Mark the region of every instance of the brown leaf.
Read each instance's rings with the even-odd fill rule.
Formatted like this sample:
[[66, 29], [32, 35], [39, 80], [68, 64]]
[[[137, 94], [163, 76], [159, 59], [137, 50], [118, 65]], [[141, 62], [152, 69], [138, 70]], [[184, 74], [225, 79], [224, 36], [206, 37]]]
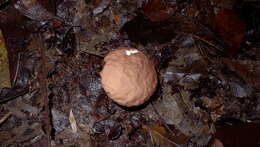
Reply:
[[187, 136], [182, 132], [174, 125], [168, 125], [170, 124], [167, 125], [169, 129], [170, 129], [173, 134], [174, 132], [174, 139], [173, 137], [174, 141], [175, 142], [178, 144], [184, 144], [188, 142], [190, 138], [190, 136]]
[[213, 28], [216, 32], [222, 41], [224, 42], [226, 49], [225, 53], [230, 56], [234, 56], [238, 54], [240, 46], [245, 34], [245, 24], [234, 11], [225, 9], [222, 9], [218, 14], [214, 16], [213, 21]]
[[6, 10], [0, 13], [0, 28], [2, 31], [5, 41], [6, 47], [8, 51], [9, 62], [11, 82], [13, 82], [15, 78], [17, 68], [19, 52], [23, 51], [25, 50], [26, 40], [29, 40], [29, 36], [30, 32], [35, 28], [24, 28], [24, 27], [28, 21], [25, 17], [21, 16], [19, 12], [14, 10], [16, 9], [12, 7], [8, 7]]
[[43, 6], [39, 1], [35, 0], [19, 0], [18, 2], [14, 3], [14, 7], [23, 15], [33, 20], [43, 21], [44, 20], [49, 20], [55, 18], [55, 16], [46, 9]]
[[0, 88], [2, 87], [6, 87], [10, 88], [11, 86], [11, 81], [10, 76], [9, 65], [8, 52], [6, 47], [5, 44], [4, 38], [0, 29], [0, 78], [1, 76], [0, 81]]
[[222, 105], [222, 100], [223, 102], [222, 97], [214, 96], [216, 97], [210, 98], [206, 97], [202, 99], [203, 103], [209, 110], [213, 111], [217, 109]]
[[145, 18], [146, 18], [150, 20], [155, 22], [160, 21], [162, 21], [168, 19], [171, 15], [171, 10], [169, 6], [167, 6], [166, 2], [163, 0], [148, 0], [148, 2], [147, 2], [142, 6]]
[[[187, 142], [189, 138], [180, 132], [179, 129], [177, 132], [177, 129], [173, 129], [172, 132], [169, 132], [169, 131], [165, 129], [165, 127], [158, 125], [143, 125], [142, 128], [145, 133], [146, 133], [149, 138], [150, 143], [153, 145], [163, 145], [168, 146], [166, 145], [175, 146], [179, 146], [179, 144], [183, 144]], [[172, 134], [172, 133], [176, 133], [177, 134]]]
[[166, 129], [165, 131], [164, 127], [157, 125], [147, 126], [149, 125], [143, 125], [142, 127], [144, 131], [144, 133], [145, 131], [150, 139], [150, 143], [151, 141], [152, 145], [165, 145], [170, 143], [171, 144], [175, 146], [176, 144], [176, 143], [170, 140], [167, 136], [168, 135]]
[[231, 70], [236, 72], [240, 77], [251, 85], [254, 86], [258, 86], [260, 83], [259, 72], [255, 71], [255, 72], [250, 69], [248, 65], [242, 64], [237, 61], [234, 61], [227, 58], [226, 58], [222, 59], [222, 60]]
[[13, 137], [11, 132], [9, 131], [0, 131], [0, 146], [8, 146], [8, 140]]
[[218, 139], [214, 139], [213, 144], [212, 142], [211, 147], [224, 147], [223, 143]]

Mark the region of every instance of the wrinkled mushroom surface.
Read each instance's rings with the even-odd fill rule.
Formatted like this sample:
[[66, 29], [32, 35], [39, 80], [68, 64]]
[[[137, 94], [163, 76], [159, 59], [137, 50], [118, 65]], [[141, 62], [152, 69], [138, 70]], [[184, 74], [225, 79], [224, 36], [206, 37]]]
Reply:
[[143, 104], [152, 95], [156, 88], [157, 84], [157, 74], [153, 62], [143, 53], [136, 49], [132, 48], [119, 48], [112, 51], [106, 56], [104, 60], [105, 64], [100, 74], [101, 76], [101, 82], [104, 89], [109, 97], [116, 102], [121, 105], [129, 107], [133, 106], [137, 106]]

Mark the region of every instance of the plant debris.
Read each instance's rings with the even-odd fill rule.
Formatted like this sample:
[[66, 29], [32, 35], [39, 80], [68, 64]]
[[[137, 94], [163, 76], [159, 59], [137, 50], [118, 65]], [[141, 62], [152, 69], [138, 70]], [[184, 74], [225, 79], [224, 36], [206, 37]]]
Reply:
[[[255, 146], [259, 145], [260, 95], [259, 79], [260, 69], [259, 8], [257, 2], [228, 0], [190, 0], [186, 1], [154, 0], [99, 0], [95, 1], [87, 0], [59, 0], [55, 1], [47, 0], [5, 0], [0, 2], [0, 28], [3, 34], [0, 38], [0, 146], [74, 146], [78, 147], [109, 146], [115, 147], [128, 146], [174, 146], [178, 147], [195, 146]], [[120, 47], [135, 48], [146, 54], [154, 63], [158, 76], [158, 87], [149, 100], [140, 106], [132, 107], [126, 107], [118, 105], [109, 98], [102, 87], [100, 73], [104, 64], [104, 58], [110, 51]]]
[[1, 31], [0, 32], [0, 49], [1, 47], [0, 54], [0, 78], [1, 76], [0, 83], [0, 88], [10, 88], [11, 86], [10, 74], [9, 67], [9, 63], [8, 54], [5, 44], [4, 38]]

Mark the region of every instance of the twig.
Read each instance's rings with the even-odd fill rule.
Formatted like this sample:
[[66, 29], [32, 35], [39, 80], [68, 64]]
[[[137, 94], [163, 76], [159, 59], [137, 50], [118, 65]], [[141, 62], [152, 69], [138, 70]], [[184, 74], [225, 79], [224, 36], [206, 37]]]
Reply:
[[[2, 104], [14, 99], [15, 99], [28, 93], [29, 92], [29, 88], [25, 88], [27, 89], [24, 89], [21, 91], [11, 95], [4, 97], [0, 97], [0, 104]], [[11, 92], [13, 89], [10, 89]]]
[[208, 57], [208, 56], [207, 52], [203, 49], [199, 46], [201, 45], [197, 45], [197, 43], [195, 43], [195, 47], [198, 48], [202, 56], [206, 58], [206, 59], [212, 63], [214, 62]]
[[0, 117], [0, 126], [10, 115], [11, 117], [12, 112], [10, 112], [6, 113], [1, 119]]
[[41, 98], [42, 98], [44, 102], [43, 110], [43, 119], [44, 127], [47, 138], [48, 145], [50, 145], [51, 141], [51, 124], [50, 113], [49, 100], [48, 95], [46, 77], [47, 79], [47, 74], [46, 61], [47, 61], [45, 53], [46, 47], [45, 48], [44, 43], [41, 35], [39, 35], [40, 39], [40, 43], [41, 47], [40, 51], [42, 64], [41, 66], [42, 66], [41, 70], [42, 70], [39, 75], [39, 80], [41, 91]]
[[206, 40], [205, 39], [193, 34], [192, 36], [197, 39], [204, 42], [213, 47], [217, 49], [218, 51], [223, 52], [221, 49], [212, 43]]
[[20, 70], [20, 63], [21, 57], [20, 53], [18, 53], [18, 57], [17, 62], [16, 70], [13, 83], [13, 87], [15, 85], [17, 80], [18, 74]]
[[94, 57], [102, 58], [103, 60], [104, 56], [103, 55], [99, 55], [93, 52], [89, 51], [80, 51], [79, 54], [81, 53], [85, 53], [89, 55], [96, 56]]

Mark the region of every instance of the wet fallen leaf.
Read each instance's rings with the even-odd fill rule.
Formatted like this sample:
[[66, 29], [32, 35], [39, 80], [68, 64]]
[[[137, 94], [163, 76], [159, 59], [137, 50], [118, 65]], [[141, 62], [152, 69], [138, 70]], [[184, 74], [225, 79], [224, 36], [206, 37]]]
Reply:
[[81, 124], [79, 124], [79, 128], [82, 130], [80, 134], [81, 139], [80, 139], [79, 143], [80, 147], [91, 147], [93, 146], [91, 142], [90, 129], [87, 125]]
[[162, 21], [168, 19], [171, 15], [170, 7], [168, 6], [164, 0], [148, 0], [148, 2], [147, 2], [143, 5], [143, 9], [144, 13], [143, 13], [145, 17], [146, 18], [152, 21], [156, 22], [158, 21]]
[[238, 54], [240, 46], [241, 43], [245, 35], [245, 24], [235, 12], [231, 10], [223, 9], [218, 13], [218, 14], [214, 16], [213, 21], [213, 27], [216, 32], [220, 38], [224, 43], [226, 48], [225, 53], [230, 56], [234, 56]]
[[213, 144], [212, 142], [211, 147], [224, 147], [223, 143], [218, 139], [214, 139]]
[[180, 131], [175, 125], [171, 125], [167, 124], [169, 130], [170, 129], [172, 134], [173, 132], [174, 134], [174, 135], [173, 139], [175, 143], [180, 144], [186, 144], [189, 140], [191, 137], [184, 134], [182, 134], [184, 133]]
[[179, 145], [175, 143], [172, 137], [173, 137], [163, 126], [157, 125], [143, 125], [142, 128], [147, 135], [150, 139], [149, 141], [150, 141], [152, 145], [164, 145], [168, 146], [167, 145], [177, 146]]
[[4, 38], [1, 31], [0, 32], [0, 78], [1, 76], [0, 81], [0, 87], [6, 87], [10, 88], [11, 86], [10, 74], [9, 67], [8, 52], [6, 47], [5, 44]]
[[41, 3], [35, 0], [21, 0], [17, 2], [14, 2], [14, 7], [23, 15], [31, 19], [41, 21], [49, 19], [53, 19], [54, 17], [54, 15], [45, 9], [41, 4]]
[[171, 85], [164, 83], [165, 85], [163, 86], [162, 95], [162, 99], [157, 101], [154, 106], [156, 107], [156, 109], [163, 120], [168, 124], [174, 125], [177, 128], [185, 135], [188, 136], [200, 136], [198, 140], [197, 139], [197, 143], [204, 146], [208, 139], [208, 135], [204, 135], [214, 133], [214, 126], [209, 123], [208, 124], [209, 116], [205, 114], [202, 110], [197, 107], [195, 107], [190, 98], [191, 98], [191, 94], [189, 91], [181, 90], [177, 94], [177, 89]]
[[254, 86], [258, 86], [260, 84], [260, 80], [259, 75], [256, 71], [252, 71], [252, 69], [250, 69], [248, 65], [242, 64], [240, 62], [231, 60], [227, 58], [225, 58], [221, 60], [231, 69], [231, 70], [236, 72], [240, 77], [251, 85]]

